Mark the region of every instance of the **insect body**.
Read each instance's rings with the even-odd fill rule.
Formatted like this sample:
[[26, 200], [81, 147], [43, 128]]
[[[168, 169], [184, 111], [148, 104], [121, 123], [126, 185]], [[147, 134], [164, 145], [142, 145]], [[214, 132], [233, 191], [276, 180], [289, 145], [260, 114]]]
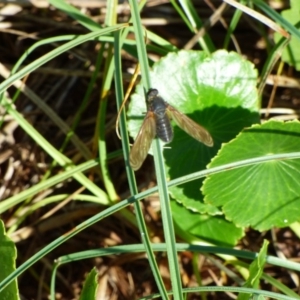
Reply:
[[161, 97], [157, 96], [157, 90], [151, 90], [148, 94], [149, 111], [153, 114], [155, 119], [156, 125], [156, 133], [159, 138], [163, 141], [167, 143], [172, 141], [173, 137], [173, 129], [172, 129], [169, 116], [167, 114], [167, 104]]
[[173, 137], [173, 132], [170, 121], [171, 117], [178, 126], [194, 138], [199, 141], [210, 147], [213, 147], [213, 140], [207, 130], [173, 107], [166, 102], [158, 95], [158, 91], [155, 89], [150, 89], [147, 95], [148, 110], [145, 118], [130, 153], [130, 165], [135, 170], [139, 169], [146, 157], [151, 145], [152, 140], [154, 139], [156, 135], [163, 141], [167, 143], [172, 141]]

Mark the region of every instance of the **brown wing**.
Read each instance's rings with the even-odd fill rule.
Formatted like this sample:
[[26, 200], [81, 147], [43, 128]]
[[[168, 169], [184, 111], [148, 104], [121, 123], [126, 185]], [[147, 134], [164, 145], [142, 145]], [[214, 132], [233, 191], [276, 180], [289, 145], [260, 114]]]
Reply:
[[180, 112], [176, 109], [170, 105], [168, 105], [167, 109], [170, 114], [172, 118], [179, 127], [191, 136], [197, 140], [201, 142], [210, 147], [214, 146], [213, 145], [213, 140], [211, 136], [207, 130], [195, 122], [184, 114]]
[[154, 115], [152, 112], [148, 112], [139, 131], [135, 141], [130, 152], [130, 164], [133, 170], [138, 170], [141, 166], [147, 155], [151, 145], [152, 141], [154, 138], [156, 134], [156, 125]]

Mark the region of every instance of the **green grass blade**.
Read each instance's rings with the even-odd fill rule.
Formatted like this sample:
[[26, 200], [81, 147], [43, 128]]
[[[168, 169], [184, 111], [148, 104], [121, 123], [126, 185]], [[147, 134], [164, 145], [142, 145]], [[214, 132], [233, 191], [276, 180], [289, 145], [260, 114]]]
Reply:
[[[76, 173], [80, 173], [85, 171], [98, 165], [98, 160], [92, 160], [79, 165], [80, 166], [69, 167], [69, 169], [64, 172], [54, 176], [33, 186], [32, 187], [17, 194], [5, 200], [1, 201], [0, 206], [0, 214], [30, 197], [32, 197], [40, 192], [57, 184], [69, 178], [73, 177]], [[107, 196], [103, 191], [98, 188], [98, 202], [104, 205], [108, 205], [108, 200]]]
[[98, 144], [100, 167], [103, 180], [105, 187], [111, 201], [113, 202], [117, 201], [118, 197], [116, 192], [112, 181], [110, 175], [107, 162], [108, 162], [107, 154], [106, 139], [106, 113], [107, 109], [108, 93], [110, 89], [114, 72], [114, 62], [112, 58], [112, 48], [113, 47], [109, 46], [107, 52], [106, 64], [104, 70], [104, 81], [100, 97], [100, 106], [99, 111], [97, 117], [97, 135], [96, 137]]
[[55, 7], [68, 15], [74, 19], [82, 25], [91, 31], [95, 31], [100, 29], [101, 27], [98, 23], [94, 21], [89, 17], [88, 17], [79, 10], [65, 1], [57, 0], [49, 0], [49, 3]]
[[258, 85], [258, 95], [261, 97], [268, 77], [277, 62], [280, 58], [282, 52], [290, 40], [283, 37], [282, 37], [272, 50], [270, 54], [269, 54], [265, 63], [262, 70], [261, 75], [260, 81]]
[[[106, 124], [107, 104], [109, 91], [111, 87], [114, 74], [115, 68], [113, 56], [113, 45], [109, 44], [106, 52], [106, 56], [104, 69], [103, 84], [100, 95], [100, 105], [97, 120], [96, 139], [97, 137], [99, 155], [100, 167], [103, 180], [105, 187], [110, 199], [113, 203], [118, 200], [118, 196], [113, 183], [111, 179], [110, 172], [108, 166], [107, 150], [106, 141]], [[108, 6], [108, 9], [105, 20], [105, 25], [109, 26], [113, 25], [116, 21], [116, 6], [117, 4], [115, 0], [112, 0]]]
[[[188, 26], [192, 28], [192, 32], [196, 33], [199, 29], [203, 27], [203, 23], [199, 17], [192, 3], [192, 1], [188, 0], [180, 0], [179, 2], [181, 5], [188, 20], [190, 25]], [[215, 51], [215, 47], [209, 35], [205, 34], [204, 36], [199, 38], [199, 43], [201, 47], [205, 52], [209, 54]]]
[[[95, 86], [100, 69], [103, 57], [104, 47], [101, 47], [99, 52], [97, 56], [97, 59], [95, 64], [95, 68], [82, 101], [78, 109], [75, 114], [74, 119], [72, 123], [71, 129], [67, 134], [62, 146], [61, 146], [60, 150], [62, 153], [67, 146], [70, 140], [74, 139], [74, 133], [78, 125], [85, 110], [88, 105], [88, 102], [92, 94], [94, 86]], [[89, 150], [85, 149], [87, 148], [80, 140], [81, 148], [81, 152], [82, 154], [86, 159], [92, 157], [92, 155]]]
[[290, 33], [298, 39], [300, 40], [300, 31], [292, 24], [273, 9], [267, 4], [264, 2], [260, 0], [252, 0], [255, 5], [260, 9], [265, 12], [268, 16], [284, 27]]
[[[180, 272], [175, 244], [176, 244], [175, 233], [171, 211], [169, 195], [166, 178], [166, 174], [164, 162], [162, 155], [156, 155], [156, 157], [154, 152], [154, 159], [155, 163], [157, 180], [159, 193], [161, 206], [161, 213], [163, 222], [164, 236], [166, 241], [169, 266], [170, 270], [170, 274], [174, 296], [174, 299], [183, 299], [182, 285], [181, 281]], [[158, 139], [154, 140], [155, 147], [153, 148], [158, 148], [162, 154], [162, 145]]]
[[230, 43], [231, 36], [236, 28], [240, 19], [242, 15], [242, 11], [237, 9], [234, 13], [234, 14], [231, 21], [227, 31], [226, 34], [224, 42], [223, 48], [228, 49], [229, 41]]
[[43, 257], [72, 237], [81, 231], [87, 228], [93, 224], [110, 215], [116, 212], [130, 204], [127, 200], [120, 202], [109, 208], [99, 214], [97, 214], [91, 218], [77, 226], [74, 230], [69, 232], [50, 243], [45, 247], [41, 250], [32, 256], [23, 264], [1, 282], [0, 283], [0, 291], [2, 290], [11, 282], [31, 266]]
[[95, 32], [92, 32], [88, 34], [77, 37], [73, 40], [64, 44], [64, 45], [58, 47], [48, 53], [37, 59], [16, 73], [11, 76], [0, 84], [0, 94], [2, 93], [17, 80], [22, 78], [39, 67], [61, 54], [87, 41], [97, 38], [102, 35], [105, 35], [128, 26], [128, 24], [121, 24], [119, 25], [111, 26], [111, 27], [99, 30]]
[[[133, 171], [129, 164], [129, 156], [130, 150], [129, 145], [129, 141], [127, 129], [126, 113], [124, 108], [120, 115], [120, 123], [119, 121], [121, 139], [123, 154], [125, 162], [125, 167], [130, 190], [131, 194], [137, 194], [137, 190], [136, 183]], [[115, 54], [114, 58], [115, 60], [115, 82], [116, 90], [117, 108], [119, 112], [124, 98], [123, 85], [122, 73], [121, 52], [122, 40], [120, 36], [120, 32], [115, 32], [115, 39], [116, 41], [114, 50]]]
[[[16, 120], [22, 129], [26, 131], [28, 135], [32, 137], [40, 146], [42, 148], [56, 161], [63, 167], [68, 168], [73, 167], [72, 161], [66, 157], [61, 153], [54, 147], [30, 124], [16, 111], [9, 101], [9, 100], [3, 97], [4, 106], [9, 114]], [[94, 194], [98, 194], [101, 198], [104, 192], [96, 185], [92, 182], [83, 174], [74, 174], [74, 178], [77, 180]]]
[[[144, 40], [143, 27], [142, 28], [139, 12], [139, 8], [136, 1], [130, 0], [130, 3], [132, 15], [133, 26], [137, 42], [137, 49], [140, 65], [142, 75], [142, 79], [143, 85], [146, 90], [149, 90], [151, 86], [146, 48]], [[151, 248], [149, 245], [149, 240], [148, 236], [145, 232], [141, 232], [142, 239], [144, 244], [148, 246], [146, 250], [148, 255], [150, 265], [161, 295], [162, 299], [167, 299], [168, 297], [161, 277], [155, 260], [155, 257]], [[159, 143], [157, 139], [154, 148], [154, 155], [162, 158], [162, 154], [159, 150]], [[161, 197], [161, 201], [165, 200], [168, 201], [168, 199], [162, 199]]]
[[[155, 139], [153, 145], [153, 150], [155, 161], [155, 165], [158, 185], [160, 200], [162, 206], [162, 212], [164, 209], [163, 220], [164, 235], [167, 243], [167, 253], [170, 270], [172, 286], [174, 291], [174, 299], [182, 299], [182, 290], [176, 250], [174, 252], [174, 243], [170, 244], [171, 239], [175, 240], [175, 233], [173, 227], [173, 222], [171, 217], [166, 218], [167, 215], [171, 216], [170, 206], [168, 206], [169, 202], [169, 198], [165, 172], [161, 173], [161, 169], [164, 169], [164, 165], [160, 142], [158, 139]], [[136, 2], [131, 0], [131, 3], [133, 14], [132, 16], [137, 43], [138, 53], [139, 59], [141, 66], [142, 80], [147, 91], [151, 86], [147, 58], [142, 28]], [[160, 288], [161, 295], [164, 299], [168, 299], [164, 287], [162, 292]], [[167, 213], [166, 210], [170, 210]]]
[[[157, 188], [153, 188], [120, 202], [100, 213], [96, 215], [79, 225], [72, 231], [59, 238], [51, 243], [46, 247], [37, 253], [27, 261], [14, 272], [4, 280], [0, 284], [0, 291], [4, 288], [13, 280], [41, 258], [61, 244], [75, 235], [81, 231], [94, 224], [100, 220], [117, 211], [136, 201], [141, 199], [157, 191]], [[195, 173], [194, 175], [198, 174], [197, 176], [203, 177], [209, 174], [216, 173], [229, 169], [241, 167], [248, 164], [252, 164], [259, 163], [263, 161], [270, 161], [280, 159], [291, 159], [300, 158], [300, 152], [294, 152], [296, 153], [279, 154], [267, 156], [260, 157], [246, 160], [217, 167], [207, 170]], [[277, 265], [282, 266], [300, 271], [298, 264], [294, 267], [295, 263], [284, 260], [281, 264], [279, 258], [273, 257], [266, 260], [268, 263], [272, 263], [277, 262]], [[170, 186], [182, 181], [180, 177], [179, 179], [171, 181], [168, 185]], [[230, 253], [234, 253], [231, 251], [238, 251], [234, 249], [229, 249]], [[194, 245], [188, 245], [191, 247], [197, 247]], [[189, 176], [185, 176], [186, 180]], [[188, 179], [193, 180], [193, 177]], [[248, 252], [244, 251], [246, 252], [246, 258]]]
[[[144, 246], [140, 244], [136, 244], [132, 245], [123, 245], [106, 248], [88, 250], [70, 254], [58, 258], [53, 273], [56, 273], [58, 267], [64, 264], [90, 258], [129, 253], [139, 253], [144, 251]], [[183, 251], [189, 251], [194, 253], [211, 254], [217, 255], [228, 261], [238, 258], [250, 260], [255, 260], [259, 254], [254, 252], [239, 250], [230, 248], [211, 246], [197, 245], [181, 244], [176, 244], [176, 248], [178, 252]], [[275, 286], [287, 295], [296, 299], [300, 298], [297, 294], [276, 280], [265, 274], [263, 274], [263, 278]], [[266, 256], [265, 258], [267, 263], [276, 266], [284, 266], [293, 270], [300, 270], [300, 266], [299, 263], [292, 262], [292, 266], [285, 266], [286, 260], [271, 256]], [[154, 251], [165, 251], [167, 244], [161, 243], [152, 245]], [[249, 265], [241, 262], [240, 263], [246, 267]], [[52, 276], [54, 281], [55, 276]]]
[[[163, 291], [164, 289], [163, 281], [159, 273], [159, 269], [156, 262], [154, 254], [152, 250], [147, 228], [144, 219], [142, 210], [139, 202], [135, 202], [134, 205], [138, 227], [140, 232], [142, 233], [142, 241], [145, 248], [152, 272], [159, 289], [159, 290]], [[129, 146], [129, 141], [127, 132], [126, 115], [125, 110], [122, 110], [120, 117], [120, 128], [121, 138], [124, 156], [126, 167], [126, 172], [129, 184], [131, 194], [134, 195], [138, 193], [134, 173], [132, 169], [129, 164], [129, 155], [130, 151]], [[120, 49], [120, 45], [116, 44], [115, 51], [115, 62], [116, 66], [115, 79], [116, 88], [117, 104], [118, 110], [120, 109], [122, 102], [123, 97], [122, 76], [121, 60]], [[116, 42], [119, 41], [119, 32], [115, 33], [116, 37]]]

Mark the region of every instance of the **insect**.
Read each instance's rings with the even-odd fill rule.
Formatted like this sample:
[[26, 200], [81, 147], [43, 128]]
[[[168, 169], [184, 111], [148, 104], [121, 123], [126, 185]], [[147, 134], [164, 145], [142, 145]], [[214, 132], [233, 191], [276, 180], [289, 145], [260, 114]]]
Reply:
[[156, 136], [166, 143], [172, 142], [173, 137], [173, 130], [171, 125], [170, 118], [173, 119], [178, 126], [192, 137], [210, 147], [213, 147], [213, 140], [208, 131], [188, 117], [163, 100], [163, 98], [159, 96], [157, 89], [150, 89], [147, 94], [147, 102], [148, 106], [147, 113], [130, 153], [130, 164], [133, 170], [138, 170], [141, 166], [147, 155], [151, 145], [152, 141]]

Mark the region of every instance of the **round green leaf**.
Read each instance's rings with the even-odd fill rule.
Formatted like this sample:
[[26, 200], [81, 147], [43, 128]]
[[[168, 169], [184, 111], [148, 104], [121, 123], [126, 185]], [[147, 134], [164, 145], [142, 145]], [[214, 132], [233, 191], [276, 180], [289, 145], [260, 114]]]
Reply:
[[[220, 50], [209, 56], [201, 51], [181, 51], [177, 53], [171, 53], [154, 65], [151, 75], [152, 87], [158, 89], [162, 97], [170, 104], [206, 128], [214, 138], [214, 147], [210, 148], [195, 140], [176, 126], [174, 128], [174, 138], [164, 151], [164, 155], [167, 167], [168, 176], [173, 179], [205, 168], [210, 159], [216, 154], [221, 144], [233, 138], [245, 127], [259, 121], [258, 110], [258, 102], [256, 88], [257, 73], [253, 65], [236, 53]], [[219, 210], [211, 205], [204, 204], [202, 195], [200, 191], [202, 180], [197, 180], [182, 186], [170, 189], [173, 197], [187, 207], [201, 213], [220, 214]], [[132, 96], [128, 114], [129, 118], [129, 132], [135, 138], [140, 127], [146, 111], [145, 95], [142, 86], [138, 85], [135, 95]]]
[[[214, 139], [214, 147], [210, 148], [195, 140], [176, 126], [174, 128], [174, 140], [164, 149], [164, 154], [168, 177], [173, 179], [203, 169], [217, 152], [223, 142], [227, 142], [236, 136], [243, 128], [259, 122], [258, 107], [258, 100], [256, 88], [257, 73], [253, 65], [236, 53], [221, 50], [209, 55], [201, 51], [181, 51], [177, 53], [171, 53], [154, 65], [151, 75], [152, 88], [158, 89], [162, 97], [170, 104], [207, 129]], [[200, 188], [202, 184], [202, 180], [195, 181], [170, 189], [172, 197], [189, 209], [199, 213], [193, 215], [193, 220], [200, 226], [195, 227], [193, 233], [204, 238], [210, 237], [219, 243], [225, 243], [234, 244], [241, 233], [240, 229], [236, 231], [222, 216], [212, 217], [203, 216], [204, 220], [200, 214], [221, 215], [222, 211], [212, 204], [203, 202], [203, 198]], [[144, 114], [147, 110], [143, 88], [139, 85], [136, 92], [133, 96], [129, 109], [129, 131], [134, 138], [141, 126]], [[183, 210], [181, 214], [190, 213]], [[180, 220], [174, 216], [176, 222]]]
[[[216, 206], [221, 207], [227, 219], [235, 223], [237, 226], [246, 227], [250, 226], [258, 230], [267, 230], [274, 226], [283, 227], [300, 220], [300, 195], [299, 182], [300, 160], [296, 159], [294, 160], [277, 160], [244, 167], [237, 169], [227, 170], [222, 173], [211, 175], [206, 179], [203, 187], [203, 191], [205, 195], [205, 202]], [[274, 154], [295, 152], [299, 151], [300, 125], [299, 121], [294, 121], [285, 123], [272, 120], [261, 125], [257, 125], [245, 130], [234, 140], [222, 147], [218, 154], [209, 165], [210, 168], [237, 161]]]
[[186, 242], [191, 242], [191, 237], [188, 235], [192, 235], [215, 245], [230, 247], [234, 246], [243, 236], [244, 232], [241, 228], [237, 228], [233, 223], [229, 222], [223, 218], [223, 216], [214, 217], [206, 214], [200, 214], [197, 212], [193, 212], [182, 207], [179, 203], [175, 201], [171, 201], [172, 214], [175, 224], [182, 230], [178, 230], [179, 234], [181, 232], [185, 233], [180, 237], [188, 241]]

